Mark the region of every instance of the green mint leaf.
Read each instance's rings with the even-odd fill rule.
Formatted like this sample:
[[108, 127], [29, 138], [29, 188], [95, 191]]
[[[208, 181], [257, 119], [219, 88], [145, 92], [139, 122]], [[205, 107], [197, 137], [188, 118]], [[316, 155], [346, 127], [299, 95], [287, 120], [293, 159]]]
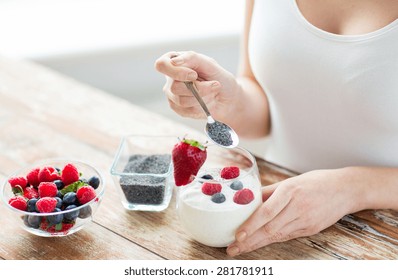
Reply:
[[16, 195], [22, 195], [23, 197], [23, 188], [20, 186], [18, 185], [12, 188], [12, 192]]
[[81, 181], [77, 181], [73, 183], [67, 186], [66, 186], [62, 189], [60, 191], [61, 194], [64, 195], [69, 192], [76, 192], [79, 187], [86, 185], [87, 184]]
[[55, 225], [55, 230], [58, 231], [62, 230], [62, 222]]

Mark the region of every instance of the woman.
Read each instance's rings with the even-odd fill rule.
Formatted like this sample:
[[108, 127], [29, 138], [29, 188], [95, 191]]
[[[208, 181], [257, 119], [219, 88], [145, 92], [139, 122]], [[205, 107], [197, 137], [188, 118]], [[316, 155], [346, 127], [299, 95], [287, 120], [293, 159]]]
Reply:
[[333, 224], [345, 215], [365, 209], [398, 209], [398, 0], [375, 0], [248, 0], [246, 4], [246, 18], [239, 73], [236, 78], [210, 58], [193, 52], [169, 52], [156, 60], [156, 69], [168, 77], [164, 89], [172, 109], [182, 116], [203, 119], [203, 114], [196, 100], [181, 81], [195, 81], [200, 93], [215, 118], [228, 124], [236, 130], [241, 137], [269, 137], [265, 159], [303, 174], [263, 188], [263, 205], [236, 231], [236, 241], [227, 248], [227, 253], [232, 256], [260, 248], [269, 244], [315, 234]]

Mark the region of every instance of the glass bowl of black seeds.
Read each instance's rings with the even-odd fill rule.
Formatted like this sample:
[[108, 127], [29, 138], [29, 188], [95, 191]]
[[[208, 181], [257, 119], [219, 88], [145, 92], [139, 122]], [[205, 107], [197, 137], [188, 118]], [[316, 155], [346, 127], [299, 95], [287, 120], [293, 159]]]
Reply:
[[110, 171], [116, 187], [118, 188], [122, 204], [127, 210], [152, 211], [160, 211], [164, 210], [168, 207], [172, 197], [174, 184], [173, 173], [173, 168], [171, 158], [171, 152], [173, 147], [179, 139], [175, 136], [128, 135], [123, 137], [117, 151], [112, 165]]

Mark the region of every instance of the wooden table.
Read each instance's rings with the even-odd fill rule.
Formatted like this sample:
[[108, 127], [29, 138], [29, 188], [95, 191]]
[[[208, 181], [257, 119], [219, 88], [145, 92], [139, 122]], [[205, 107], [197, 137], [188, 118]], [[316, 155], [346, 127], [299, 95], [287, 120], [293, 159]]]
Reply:
[[[120, 99], [31, 63], [0, 58], [0, 182], [4, 183], [6, 176], [23, 166], [44, 158], [66, 156], [91, 162], [104, 174], [106, 182], [105, 196], [96, 214], [93, 222], [79, 232], [63, 238], [47, 238], [35, 236], [24, 231], [15, 220], [11, 219], [4, 204], [0, 204], [0, 259], [107, 259], [127, 260], [132, 259], [232, 259], [225, 254], [225, 250], [207, 247], [190, 240], [181, 228], [176, 215], [174, 199], [168, 209], [162, 212], [138, 212], [125, 210], [122, 206], [116, 189], [110, 176], [109, 169], [120, 140], [123, 135], [134, 133], [143, 134], [150, 132], [180, 136], [198, 133], [186, 127]], [[382, 211], [364, 211], [345, 217], [336, 224], [316, 235], [271, 245], [253, 252], [236, 257], [236, 259], [398, 259], [398, 212], [384, 210]], [[257, 159], [264, 186], [295, 175], [262, 160]], [[160, 88], [158, 94], [160, 98], [164, 98]]]

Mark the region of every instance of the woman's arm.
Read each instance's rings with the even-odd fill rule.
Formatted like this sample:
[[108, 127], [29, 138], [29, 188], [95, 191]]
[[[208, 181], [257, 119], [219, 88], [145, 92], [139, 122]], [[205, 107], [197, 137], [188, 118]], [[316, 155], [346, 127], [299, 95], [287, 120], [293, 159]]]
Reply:
[[359, 192], [358, 194], [359, 200], [357, 207], [353, 209], [356, 211], [367, 209], [389, 209], [398, 210], [398, 168], [367, 167], [348, 167], [344, 169], [346, 174], [347, 182], [354, 187], [358, 188]]
[[243, 101], [239, 110], [241, 116], [248, 116], [252, 115], [257, 117], [250, 120], [251, 124], [250, 126], [244, 118], [236, 119], [235, 121], [238, 132], [240, 135], [251, 138], [266, 136], [270, 130], [270, 118], [268, 101], [266, 95], [256, 79], [252, 71], [249, 59], [248, 45], [251, 21], [254, 4], [254, 0], [246, 0], [244, 29], [241, 41], [239, 66], [237, 79], [242, 89]]

